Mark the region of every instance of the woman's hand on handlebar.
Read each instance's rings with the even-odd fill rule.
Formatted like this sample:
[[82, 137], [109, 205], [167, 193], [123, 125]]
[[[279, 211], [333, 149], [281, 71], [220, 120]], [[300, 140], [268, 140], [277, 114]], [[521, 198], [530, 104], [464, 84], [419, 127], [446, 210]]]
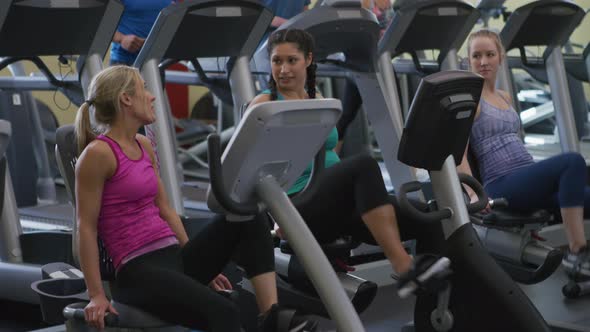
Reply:
[[277, 237], [278, 236], [281, 240], [286, 240], [286, 239], [280, 227], [278, 227], [275, 229], [275, 233]]
[[98, 329], [103, 330], [105, 326], [104, 319], [106, 313], [109, 312], [118, 315], [118, 313], [107, 298], [103, 294], [91, 298], [90, 301], [84, 310], [85, 319], [88, 324], [89, 325]]
[[223, 274], [219, 274], [209, 283], [209, 287], [217, 291], [231, 290], [234, 288], [233, 287], [228, 279]]
[[[478, 201], [479, 199], [475, 192], [471, 191], [470, 196], [469, 194], [470, 202], [470, 203], [474, 203]], [[484, 214], [489, 214], [491, 211], [491, 206], [489, 202], [486, 205], [486, 207], [480, 211], [478, 212]]]

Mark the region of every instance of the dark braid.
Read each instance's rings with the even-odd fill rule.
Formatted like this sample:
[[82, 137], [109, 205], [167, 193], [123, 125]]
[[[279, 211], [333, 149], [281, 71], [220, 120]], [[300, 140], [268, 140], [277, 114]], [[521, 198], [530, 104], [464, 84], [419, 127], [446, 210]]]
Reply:
[[[270, 58], [272, 52], [277, 45], [284, 43], [292, 43], [297, 45], [298, 50], [304, 54], [307, 59], [308, 54], [313, 54], [314, 48], [314, 41], [312, 36], [306, 31], [298, 29], [285, 29], [283, 30], [277, 30], [269, 36], [267, 49], [269, 57]], [[316, 96], [316, 72], [317, 66], [312, 58], [312, 63], [307, 68], [306, 90], [310, 99], [311, 97], [313, 100]], [[277, 85], [271, 74], [269, 81], [269, 86], [271, 93], [271, 100], [276, 100], [277, 96]]]
[[306, 72], [307, 72], [306, 87], [307, 92], [310, 99], [315, 99], [316, 97], [316, 75], [317, 65], [316, 63], [312, 61], [310, 65], [307, 67]]
[[269, 84], [270, 94], [270, 100], [273, 101], [277, 100], [278, 96], [277, 87], [277, 85], [271, 73], [270, 78], [268, 84]]

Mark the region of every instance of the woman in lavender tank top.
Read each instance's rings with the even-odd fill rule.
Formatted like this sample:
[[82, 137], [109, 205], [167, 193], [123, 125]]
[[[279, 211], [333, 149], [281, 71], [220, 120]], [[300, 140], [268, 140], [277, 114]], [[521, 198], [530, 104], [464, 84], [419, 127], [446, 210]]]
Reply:
[[[296, 325], [302, 331], [315, 331], [317, 323], [296, 315], [278, 306], [274, 264], [274, 251], [268, 223], [260, 216], [252, 221], [236, 223], [227, 222], [223, 216], [217, 216], [196, 237], [189, 239], [180, 218], [169, 204], [158, 173], [154, 151], [149, 139], [136, 133], [140, 127], [155, 122], [155, 114], [152, 103], [156, 99], [146, 88], [138, 70], [127, 66], [114, 66], [103, 70], [93, 78], [89, 88], [89, 99], [79, 108], [76, 120], [76, 133], [80, 154], [76, 167], [76, 184], [77, 220], [80, 236], [80, 263], [88, 289], [90, 302], [85, 309], [85, 317], [89, 325], [103, 329], [105, 312], [117, 313], [105, 296], [100, 276], [97, 237], [100, 237], [113, 261], [116, 271], [112, 295], [119, 302], [135, 306], [153, 314], [165, 321], [193, 329], [222, 332], [241, 331], [239, 312], [234, 302], [214, 292], [232, 288], [231, 284], [220, 272], [231, 258], [244, 269], [254, 288], [260, 313], [259, 324], [263, 332], [278, 331], [277, 326], [288, 326], [288, 332]], [[99, 136], [90, 125], [90, 107], [94, 110], [95, 121], [103, 127]]]
[[[471, 34], [468, 39], [468, 56], [471, 70], [481, 75], [485, 79], [480, 102], [470, 138], [470, 146], [476, 158], [486, 191], [490, 197], [503, 197], [507, 199], [511, 209], [524, 211], [538, 209], [554, 209], [561, 214], [569, 245], [569, 249], [562, 262], [567, 273], [576, 278], [590, 277], [590, 253], [584, 231], [583, 218], [590, 216], [590, 188], [586, 184], [587, 177], [585, 160], [579, 154], [571, 153], [563, 154], [535, 163], [519, 137], [520, 121], [518, 115], [512, 107], [512, 101], [508, 93], [494, 88], [498, 69], [504, 59], [505, 53], [499, 37], [496, 33], [489, 30], [480, 30]], [[471, 170], [467, 161], [466, 153], [457, 170], [471, 175]], [[472, 189], [466, 188], [471, 198], [476, 199]]]

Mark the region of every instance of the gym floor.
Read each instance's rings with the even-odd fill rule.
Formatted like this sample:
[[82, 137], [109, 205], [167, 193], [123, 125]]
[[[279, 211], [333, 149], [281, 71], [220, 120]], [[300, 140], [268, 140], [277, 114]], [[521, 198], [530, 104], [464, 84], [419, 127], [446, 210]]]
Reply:
[[[563, 271], [558, 270], [555, 274], [540, 284], [528, 286], [522, 286], [526, 293], [541, 312], [548, 322], [561, 326], [567, 326], [571, 324], [588, 328], [590, 332], [590, 298], [583, 298], [575, 300], [567, 300], [561, 293], [561, 288], [567, 279]], [[414, 303], [414, 298], [401, 300], [396, 293], [395, 286], [380, 287], [374, 302], [361, 316], [367, 330], [371, 332], [383, 332], [400, 331], [403, 326], [411, 322]], [[58, 332], [65, 331], [63, 327], [44, 328], [39, 314], [34, 306], [26, 306], [3, 302], [0, 306], [0, 332], [30, 331], [38, 328], [37, 332]], [[321, 327], [327, 332], [335, 331], [335, 326], [330, 320], [321, 319]]]

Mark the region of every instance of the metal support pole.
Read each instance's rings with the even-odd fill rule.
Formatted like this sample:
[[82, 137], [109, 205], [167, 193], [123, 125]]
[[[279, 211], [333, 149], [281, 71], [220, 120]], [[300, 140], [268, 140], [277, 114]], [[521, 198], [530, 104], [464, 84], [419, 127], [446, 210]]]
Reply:
[[394, 116], [392, 118], [396, 134], [400, 139], [403, 129], [403, 122], [399, 96], [397, 92], [397, 85], [395, 77], [395, 73], [393, 69], [391, 53], [389, 51], [385, 51], [378, 57], [378, 78], [389, 110], [398, 110], [398, 112], [391, 112]]
[[[511, 73], [506, 58], [499, 67], [498, 73], [496, 79], [496, 88], [507, 92], [511, 96], [513, 101], [518, 101], [518, 96], [514, 90], [512, 81], [511, 77]], [[512, 105], [519, 113], [519, 107], [518, 102], [514, 102], [514, 105]]]
[[442, 62], [441, 66], [441, 70], [456, 70], [460, 69], [458, 60], [457, 51], [454, 49], [450, 49]]
[[560, 47], [555, 47], [550, 52], [546, 60], [546, 67], [553, 103], [554, 105], [560, 143], [563, 152], [580, 152], [580, 147], [574, 117], [572, 103], [570, 97], [569, 87], [564, 65], [563, 58]]
[[234, 125], [238, 124], [241, 117], [240, 111], [242, 106], [246, 103], [251, 101], [256, 95], [256, 92], [250, 69], [250, 64], [248, 56], [243, 55], [238, 57], [230, 74], [229, 81], [232, 92], [232, 94], [234, 105]]
[[328, 260], [302, 218], [285, 193], [273, 177], [268, 176], [261, 179], [256, 189], [260, 198], [268, 207], [274, 219], [281, 228], [308, 275], [332, 319], [336, 324], [338, 332], [361, 332], [365, 331], [357, 314]]
[[175, 147], [176, 145], [176, 139], [172, 130], [171, 115], [168, 109], [167, 101], [162, 84], [157, 59], [150, 59], [141, 67], [141, 73], [147, 85], [148, 90], [154, 92], [156, 96], [154, 103], [155, 112], [157, 121], [150, 125], [146, 126], [146, 134], [151, 140], [157, 154], [159, 172], [171, 205], [179, 215], [184, 215], [184, 210], [183, 197], [181, 191], [181, 186], [183, 181], [177, 167], [177, 155]]
[[440, 171], [431, 171], [430, 176], [433, 190], [439, 209], [445, 208], [449, 208], [453, 211], [451, 218], [442, 221], [443, 229], [446, 239], [463, 225], [469, 222], [469, 217], [465, 203], [463, 199], [463, 195], [456, 169], [456, 165], [453, 156], [449, 155], [445, 161]]
[[[97, 54], [92, 54], [86, 57], [82, 71], [79, 73], [81, 86], [83, 90], [86, 100], [91, 98], [89, 90], [89, 86], [92, 79], [102, 68], [102, 58]], [[94, 109], [91, 107], [90, 120], [92, 126], [96, 125], [94, 113]]]
[[87, 99], [90, 98], [88, 89], [92, 79], [96, 74], [102, 70], [103, 66], [102, 57], [97, 54], [92, 54], [86, 57], [84, 66], [82, 71], [80, 74], [80, 78], [81, 86], [84, 92], [84, 94]]
[[397, 155], [400, 141], [403, 129], [403, 123], [402, 114], [393, 67], [391, 63], [391, 55], [387, 52], [385, 52], [379, 57], [377, 65], [379, 71], [375, 74], [369, 73], [352, 73], [363, 100], [363, 106], [376, 138], [379, 146], [381, 150], [382, 156], [391, 179], [394, 189], [400, 187], [403, 183], [416, 180], [416, 177], [413, 169], [402, 163], [397, 159]]
[[5, 178], [4, 194], [3, 208], [0, 214], [0, 261], [14, 263], [22, 263], [22, 252], [20, 244], [20, 236], [22, 232], [16, 201], [8, 165], [6, 165]]

